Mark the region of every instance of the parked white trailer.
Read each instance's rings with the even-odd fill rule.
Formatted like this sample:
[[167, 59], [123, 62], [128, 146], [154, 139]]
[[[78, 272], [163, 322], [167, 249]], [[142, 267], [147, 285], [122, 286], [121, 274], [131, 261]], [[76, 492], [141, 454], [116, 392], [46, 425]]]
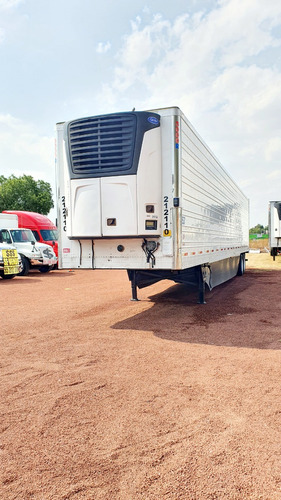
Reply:
[[57, 124], [57, 168], [59, 247], [59, 264], [60, 268], [126, 269], [132, 285], [132, 297], [137, 300], [137, 289], [164, 279], [200, 286], [200, 301], [204, 303], [204, 288], [206, 282], [210, 289], [238, 274], [243, 274], [245, 269], [245, 255], [249, 247], [248, 200], [197, 133], [179, 108], [174, 107], [149, 111], [116, 113], [79, 119]]
[[269, 201], [269, 225], [268, 223], [269, 230], [269, 242], [270, 252], [274, 261], [276, 256], [281, 254], [281, 201]]

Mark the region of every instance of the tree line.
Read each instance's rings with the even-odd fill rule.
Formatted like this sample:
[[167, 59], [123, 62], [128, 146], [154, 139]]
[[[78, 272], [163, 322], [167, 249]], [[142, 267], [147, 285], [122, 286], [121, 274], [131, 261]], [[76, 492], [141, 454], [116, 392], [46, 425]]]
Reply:
[[266, 226], [260, 225], [262, 224], [258, 224], [252, 228], [250, 228], [249, 233], [250, 234], [266, 234], [268, 231], [268, 225]]
[[19, 177], [12, 175], [7, 178], [1, 174], [0, 179], [0, 213], [4, 210], [15, 210], [36, 212], [46, 216], [54, 206], [51, 186], [48, 182], [41, 180], [35, 180], [31, 175], [23, 175]]

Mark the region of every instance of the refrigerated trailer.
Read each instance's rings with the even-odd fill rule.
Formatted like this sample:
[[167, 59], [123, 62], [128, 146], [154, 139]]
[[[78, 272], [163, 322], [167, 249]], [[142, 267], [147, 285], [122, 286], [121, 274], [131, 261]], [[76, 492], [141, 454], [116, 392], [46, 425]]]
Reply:
[[137, 300], [137, 289], [164, 279], [199, 287], [199, 302], [204, 302], [205, 283], [210, 289], [245, 271], [245, 255], [249, 248], [248, 200], [192, 126], [178, 106], [156, 110], [124, 112], [83, 118], [57, 124], [57, 175], [58, 197], [59, 261], [60, 268], [125, 269], [131, 282], [133, 300]]
[[269, 232], [269, 246], [271, 255], [274, 261], [276, 256], [281, 254], [281, 201], [269, 201], [269, 222], [268, 226]]

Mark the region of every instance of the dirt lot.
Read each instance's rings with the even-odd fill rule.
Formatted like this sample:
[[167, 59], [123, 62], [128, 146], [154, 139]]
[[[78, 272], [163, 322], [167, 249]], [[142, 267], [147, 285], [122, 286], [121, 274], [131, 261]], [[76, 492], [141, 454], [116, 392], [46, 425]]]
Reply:
[[281, 257], [274, 263], [268, 254], [250, 254], [247, 273], [207, 293], [207, 305], [198, 305], [196, 294], [179, 285], [164, 282], [139, 291], [140, 302], [130, 302], [130, 286], [124, 271], [55, 271], [46, 276], [33, 271], [29, 276], [1, 282], [1, 473], [0, 498], [4, 500], [17, 499], [56, 500], [101, 499], [105, 500], [226, 499], [281, 500], [280, 406], [281, 350], [280, 312]]

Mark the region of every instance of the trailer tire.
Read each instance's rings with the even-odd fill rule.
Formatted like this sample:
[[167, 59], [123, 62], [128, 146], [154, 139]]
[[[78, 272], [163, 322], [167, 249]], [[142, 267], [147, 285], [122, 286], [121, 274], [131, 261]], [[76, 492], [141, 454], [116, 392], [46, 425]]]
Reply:
[[22, 270], [19, 274], [19, 276], [24, 276], [28, 275], [28, 274], [30, 270], [30, 263], [28, 259], [22, 254], [20, 254], [22, 262]]
[[237, 274], [238, 276], [242, 276], [245, 272], [245, 254], [243, 253], [244, 254], [240, 254], [240, 258], [238, 268]]

